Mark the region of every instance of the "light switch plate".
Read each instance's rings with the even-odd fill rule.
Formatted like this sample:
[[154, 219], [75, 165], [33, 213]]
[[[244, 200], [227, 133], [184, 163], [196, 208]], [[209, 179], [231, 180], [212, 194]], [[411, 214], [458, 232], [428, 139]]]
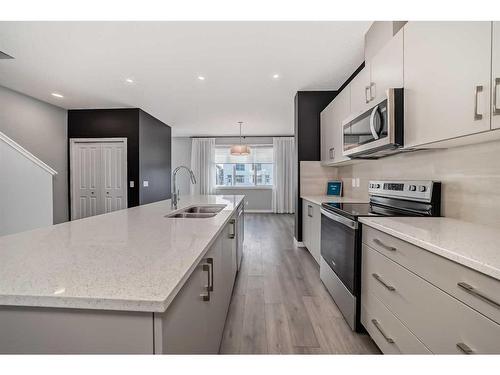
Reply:
[[148, 187], [149, 185], [149, 181], [145, 181], [147, 180], [143, 181], [143, 187]]

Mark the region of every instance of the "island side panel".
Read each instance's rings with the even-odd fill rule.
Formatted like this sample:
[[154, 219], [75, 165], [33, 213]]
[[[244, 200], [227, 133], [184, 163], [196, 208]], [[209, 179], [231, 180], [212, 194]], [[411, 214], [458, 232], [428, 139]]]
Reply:
[[154, 354], [153, 323], [153, 313], [74, 309], [25, 307], [9, 306], [0, 306], [0, 354]]

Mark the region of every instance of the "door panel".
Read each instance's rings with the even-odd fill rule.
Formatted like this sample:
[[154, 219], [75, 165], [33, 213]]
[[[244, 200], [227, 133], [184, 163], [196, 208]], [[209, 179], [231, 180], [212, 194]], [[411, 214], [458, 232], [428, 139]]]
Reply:
[[103, 192], [102, 196], [104, 201], [103, 207], [105, 213], [125, 208], [124, 204], [126, 192], [126, 173], [124, 159], [124, 144], [120, 142], [111, 142], [109, 143], [102, 143], [103, 175]]
[[405, 148], [490, 130], [490, 109], [491, 22], [407, 22], [404, 28], [404, 67], [405, 105]]
[[492, 129], [500, 129], [500, 22], [496, 21], [498, 22], [493, 22], [493, 31], [492, 35], [493, 39], [492, 44], [493, 47], [492, 52], [492, 96]]
[[127, 172], [126, 141], [102, 141], [90, 142], [77, 140], [71, 143], [71, 170], [72, 192], [71, 219], [73, 220], [127, 208]]
[[100, 159], [99, 155], [100, 151], [99, 145], [81, 143], [75, 145], [72, 151], [74, 163], [73, 180], [73, 189], [76, 198], [72, 208], [72, 219], [78, 219], [98, 214], [99, 180]]
[[350, 111], [352, 115], [364, 112], [370, 107], [369, 101], [370, 99], [369, 95], [370, 77], [370, 66], [368, 62], [366, 62], [364, 67], [356, 76], [350, 83], [350, 97], [351, 107]]

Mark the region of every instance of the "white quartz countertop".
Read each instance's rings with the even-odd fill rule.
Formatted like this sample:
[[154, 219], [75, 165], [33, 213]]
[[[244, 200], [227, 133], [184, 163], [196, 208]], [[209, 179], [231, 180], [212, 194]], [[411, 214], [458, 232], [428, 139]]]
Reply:
[[343, 197], [323, 195], [319, 195], [311, 196], [307, 195], [305, 196], [301, 196], [301, 198], [310, 202], [320, 205], [323, 203], [367, 203], [370, 201], [367, 199], [359, 199], [355, 198]]
[[500, 280], [500, 229], [492, 227], [470, 223], [454, 219], [439, 217], [363, 217], [358, 220], [364, 224], [401, 239], [417, 246], [494, 278]]
[[179, 209], [198, 204], [221, 204], [227, 206], [214, 217], [198, 219], [174, 218], [163, 217], [172, 211], [168, 200], [16, 234], [0, 237], [0, 305], [6, 305], [159, 312], [164, 311], [222, 230], [243, 198], [238, 195], [214, 195], [210, 196], [182, 196], [178, 204]]

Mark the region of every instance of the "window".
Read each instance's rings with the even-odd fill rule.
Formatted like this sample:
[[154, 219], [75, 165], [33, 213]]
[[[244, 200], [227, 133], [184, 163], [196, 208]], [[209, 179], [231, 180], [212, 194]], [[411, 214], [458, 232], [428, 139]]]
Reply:
[[269, 145], [255, 145], [251, 147], [251, 154], [247, 156], [236, 156], [230, 155], [230, 146], [222, 146], [216, 147], [216, 153], [215, 157], [216, 167], [216, 186], [272, 186], [273, 182], [273, 148]]

